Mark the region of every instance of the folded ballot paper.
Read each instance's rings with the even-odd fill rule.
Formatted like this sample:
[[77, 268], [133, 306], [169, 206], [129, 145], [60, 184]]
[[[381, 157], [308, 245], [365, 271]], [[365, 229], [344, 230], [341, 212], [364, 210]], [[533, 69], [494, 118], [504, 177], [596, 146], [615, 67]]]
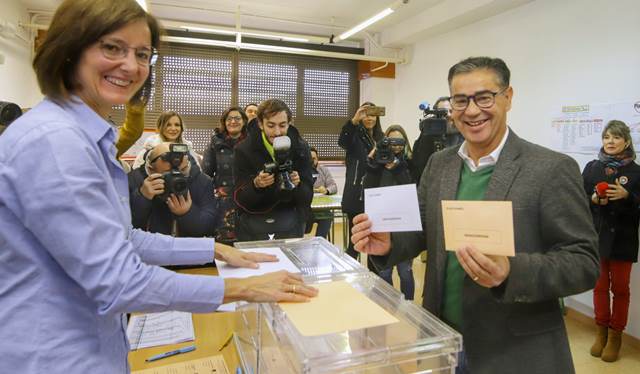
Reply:
[[132, 316], [127, 327], [127, 334], [131, 349], [134, 350], [151, 347], [178, 343], [195, 340], [195, 336], [192, 319], [192, 314], [187, 312], [169, 311], [165, 312], [141, 314]]

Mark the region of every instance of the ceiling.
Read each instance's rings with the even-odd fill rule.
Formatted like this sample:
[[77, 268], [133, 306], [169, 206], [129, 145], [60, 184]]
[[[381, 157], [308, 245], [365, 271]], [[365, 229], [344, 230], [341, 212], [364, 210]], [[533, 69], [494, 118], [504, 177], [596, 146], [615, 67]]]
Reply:
[[[244, 28], [295, 34], [315, 35], [328, 38], [333, 34], [337, 35], [363, 21], [394, 3], [396, 0], [147, 0], [150, 5], [150, 12], [160, 19], [199, 23], [211, 25], [235, 27], [236, 11], [240, 11], [240, 26]], [[380, 33], [382, 45], [400, 47], [426, 36], [432, 35], [436, 32], [446, 32], [525, 4], [535, 0], [408, 0], [406, 4], [399, 6], [395, 12], [366, 29], [370, 33]], [[53, 11], [63, 0], [21, 0], [30, 10]], [[363, 33], [353, 35], [352, 39], [364, 39]]]

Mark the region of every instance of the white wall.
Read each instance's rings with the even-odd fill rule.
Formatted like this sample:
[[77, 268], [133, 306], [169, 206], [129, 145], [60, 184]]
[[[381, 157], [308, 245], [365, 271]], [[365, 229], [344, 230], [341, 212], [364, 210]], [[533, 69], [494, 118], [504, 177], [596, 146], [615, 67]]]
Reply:
[[[0, 37], [0, 53], [4, 58], [4, 63], [0, 64], [0, 101], [8, 101], [13, 102], [22, 107], [31, 107], [37, 103], [42, 97], [31, 65], [32, 60], [31, 45], [25, 41], [12, 35], [7, 37]], [[18, 0], [3, 0], [0, 15], [0, 20], [9, 22], [17, 26], [18, 22], [29, 23], [28, 13], [25, 6]], [[28, 35], [26, 31], [18, 27], [16, 28], [23, 38], [28, 40]]]
[[[426, 98], [432, 102], [438, 97], [449, 94], [446, 78], [449, 67], [463, 58], [476, 55], [498, 56], [504, 59], [511, 69], [514, 92], [513, 107], [509, 115], [509, 125], [522, 137], [539, 144], [550, 146], [549, 138], [553, 135], [550, 128], [551, 114], [564, 104], [620, 102], [640, 99], [640, 51], [637, 47], [637, 39], [640, 34], [640, 0], [601, 1], [597, 0], [538, 0], [521, 7], [448, 33], [422, 41], [414, 46], [413, 59], [409, 64], [398, 67], [395, 89], [394, 119], [406, 127], [412, 139], [418, 135], [417, 126], [411, 126], [419, 115], [417, 104]], [[630, 308], [628, 333], [640, 339], [640, 267], [635, 265], [632, 275], [632, 304]], [[571, 298], [568, 303], [587, 313], [592, 313], [591, 291]], [[582, 164], [593, 156], [578, 161]], [[387, 97], [388, 93], [380, 93], [381, 97]]]

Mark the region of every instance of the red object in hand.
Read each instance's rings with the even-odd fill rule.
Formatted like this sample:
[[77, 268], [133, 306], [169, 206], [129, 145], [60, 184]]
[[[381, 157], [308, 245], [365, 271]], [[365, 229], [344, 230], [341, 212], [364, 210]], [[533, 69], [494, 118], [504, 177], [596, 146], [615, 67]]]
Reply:
[[606, 196], [606, 191], [608, 190], [609, 186], [607, 182], [598, 182], [595, 187], [597, 196], [601, 198], [605, 198]]

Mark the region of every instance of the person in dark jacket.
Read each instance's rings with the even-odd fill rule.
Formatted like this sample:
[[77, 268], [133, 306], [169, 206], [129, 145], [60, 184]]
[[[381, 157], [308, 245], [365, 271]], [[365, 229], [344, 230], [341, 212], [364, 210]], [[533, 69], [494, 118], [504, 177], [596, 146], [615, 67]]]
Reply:
[[[261, 103], [258, 110], [257, 124], [260, 131], [249, 131], [247, 139], [235, 148], [234, 163], [235, 193], [234, 198], [238, 206], [237, 237], [239, 241], [275, 239], [291, 237], [302, 237], [313, 194], [313, 182], [309, 147], [295, 127], [291, 125], [292, 113], [286, 103], [278, 99], [270, 99]], [[274, 138], [287, 135], [290, 139], [289, 157], [292, 162], [292, 170], [288, 175], [294, 187], [291, 191], [280, 187], [281, 172], [271, 173], [265, 171], [265, 164], [273, 163], [275, 159], [274, 146]]]
[[220, 204], [219, 208], [222, 219], [221, 226], [216, 230], [215, 239], [230, 246], [236, 239], [235, 227], [236, 207], [233, 197], [234, 183], [233, 171], [234, 155], [234, 147], [246, 138], [247, 134], [246, 124], [248, 119], [244, 111], [238, 107], [231, 107], [222, 114], [220, 121], [220, 127], [216, 129], [204, 154], [202, 168], [204, 173], [213, 178], [216, 198], [217, 196]]
[[[375, 148], [375, 144], [382, 139], [384, 135], [381, 126], [379, 117], [367, 115], [367, 107], [376, 105], [370, 102], [366, 102], [361, 105], [352, 118], [348, 120], [342, 128], [339, 140], [339, 144], [346, 152], [345, 162], [346, 166], [346, 174], [341, 207], [343, 213], [347, 215], [348, 221], [349, 232], [351, 232], [353, 218], [364, 211], [364, 205], [362, 181], [365, 173], [368, 154]], [[347, 253], [354, 258], [358, 258], [358, 253], [353, 249], [353, 245], [350, 241], [347, 248]]]
[[428, 129], [423, 128], [423, 121], [420, 125], [420, 134], [413, 144], [412, 173], [415, 181], [420, 181], [421, 176], [429, 158], [432, 154], [445, 148], [462, 144], [464, 139], [453, 123], [451, 116], [451, 105], [448, 97], [441, 97], [433, 104], [433, 109], [447, 110], [447, 124], [445, 134], [439, 135], [430, 135]]
[[[400, 145], [395, 145], [390, 147], [394, 155], [393, 161], [383, 165], [375, 161], [376, 148], [371, 152], [368, 159], [366, 172], [363, 183], [363, 188], [371, 188], [393, 186], [414, 183], [411, 171], [411, 159], [412, 153], [408, 138], [404, 129], [399, 125], [390, 125], [385, 132], [385, 137], [390, 138], [401, 139], [405, 142], [404, 146]], [[402, 292], [407, 300], [413, 300], [415, 291], [415, 281], [413, 275], [412, 267], [413, 259], [408, 259], [401, 262], [396, 265], [397, 270], [400, 280], [400, 288]], [[392, 277], [393, 267], [382, 269], [376, 269], [374, 264], [369, 260], [369, 267], [374, 269], [377, 274], [391, 285], [393, 285]], [[392, 236], [391, 248], [399, 248], [408, 244], [401, 236]]]
[[[591, 354], [608, 362], [617, 361], [621, 344], [621, 334], [627, 324], [630, 299], [630, 277], [632, 265], [638, 259], [638, 226], [640, 222], [640, 166], [634, 162], [636, 156], [633, 146], [629, 127], [622, 121], [613, 120], [608, 123], [602, 134], [602, 146], [597, 160], [590, 161], [583, 170], [584, 187], [589, 199], [595, 227], [599, 235], [600, 275], [595, 287], [593, 299], [597, 334], [596, 340], [591, 349]], [[612, 310], [610, 312], [610, 289], [613, 294]]]
[[183, 157], [180, 170], [188, 179], [188, 193], [186, 197], [171, 194], [166, 200], [161, 200], [160, 196], [164, 193], [164, 181], [161, 174], [171, 170], [171, 165], [165, 158], [170, 149], [170, 143], [165, 142], [158, 145], [149, 151], [145, 159], [145, 164], [128, 174], [132, 223], [133, 227], [156, 233], [160, 233], [182, 237], [200, 237], [212, 235], [216, 224], [218, 208], [213, 191], [213, 181], [196, 167], [192, 167], [188, 156]]

